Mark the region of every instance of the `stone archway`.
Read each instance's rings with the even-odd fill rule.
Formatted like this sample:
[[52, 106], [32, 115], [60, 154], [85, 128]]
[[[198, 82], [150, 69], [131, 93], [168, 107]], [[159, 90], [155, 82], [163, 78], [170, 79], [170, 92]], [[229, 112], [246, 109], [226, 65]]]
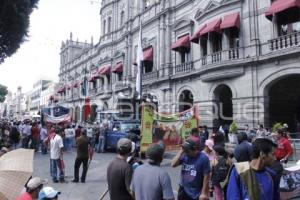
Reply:
[[222, 84], [218, 86], [217, 86], [214, 91], [213, 93], [214, 95], [214, 104], [215, 102], [214, 108], [218, 109], [213, 112], [216, 114], [213, 120], [213, 126], [216, 128], [220, 126], [221, 125], [226, 125], [227, 129], [232, 122], [233, 120], [233, 113], [232, 96], [233, 96], [231, 88], [228, 85]]
[[179, 98], [179, 112], [182, 112], [191, 108], [192, 108], [194, 101], [194, 97], [193, 93], [189, 90], [184, 90], [180, 93]]
[[266, 122], [266, 126], [271, 128], [273, 124], [277, 122], [286, 123], [289, 125], [289, 131], [293, 132], [297, 131], [298, 133], [300, 130], [300, 103], [299, 105], [300, 99], [300, 74], [291, 74], [289, 75], [285, 75], [274, 80], [267, 85], [264, 92], [265, 97], [269, 100], [265, 104], [265, 112]]

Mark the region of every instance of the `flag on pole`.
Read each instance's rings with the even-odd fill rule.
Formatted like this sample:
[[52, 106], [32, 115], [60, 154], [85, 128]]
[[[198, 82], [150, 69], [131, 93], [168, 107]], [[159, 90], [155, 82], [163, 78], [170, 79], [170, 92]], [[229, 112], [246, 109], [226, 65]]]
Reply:
[[139, 35], [137, 51], [137, 55], [136, 59], [137, 67], [136, 84], [136, 92], [137, 92], [140, 97], [141, 95], [141, 73], [142, 73], [141, 69], [142, 63], [144, 58], [143, 57], [142, 38], [142, 23], [140, 19], [140, 26]]

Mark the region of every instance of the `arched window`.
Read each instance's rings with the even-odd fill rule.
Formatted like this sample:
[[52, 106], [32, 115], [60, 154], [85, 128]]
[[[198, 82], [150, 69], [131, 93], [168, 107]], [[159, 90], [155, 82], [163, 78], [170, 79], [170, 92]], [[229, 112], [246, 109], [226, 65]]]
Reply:
[[106, 20], [104, 20], [103, 23], [102, 32], [103, 30], [103, 36], [106, 32]]
[[108, 20], [108, 33], [112, 32], [111, 31], [111, 17], [109, 17]]
[[124, 24], [124, 22], [125, 18], [124, 20], [125, 15], [123, 10], [120, 15], [120, 26], [122, 27]]

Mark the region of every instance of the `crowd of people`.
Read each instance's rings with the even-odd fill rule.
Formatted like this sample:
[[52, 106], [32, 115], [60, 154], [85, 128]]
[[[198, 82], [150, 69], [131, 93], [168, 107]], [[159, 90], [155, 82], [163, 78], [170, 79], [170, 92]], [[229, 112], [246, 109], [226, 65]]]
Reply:
[[[177, 200], [203, 200], [213, 197], [217, 200], [228, 199], [266, 199], [275, 200], [280, 198], [279, 191], [279, 183], [283, 170], [282, 163], [286, 163], [293, 152], [288, 136], [287, 128], [280, 129], [273, 133], [269, 133], [262, 129], [258, 129], [254, 135], [247, 125], [244, 130], [237, 134], [238, 142], [233, 151], [225, 147], [226, 135], [221, 131], [214, 133], [209, 133], [207, 127], [201, 127], [192, 129], [189, 137], [182, 143], [181, 148], [171, 162], [172, 167], [181, 166], [179, 187], [177, 195]], [[82, 125], [68, 125], [64, 127], [53, 126], [48, 128], [38, 123], [26, 121], [22, 123], [17, 122], [11, 123], [6, 121], [1, 123], [1, 150], [2, 154], [11, 149], [15, 149], [20, 147], [33, 149], [44, 154], [50, 153], [50, 171], [53, 183], [66, 182], [64, 171], [63, 155], [64, 151], [68, 151], [73, 147], [77, 147], [77, 154], [74, 164], [74, 178], [72, 182], [85, 182], [86, 175], [92, 151], [104, 152], [106, 124]], [[164, 199], [169, 200], [176, 198], [172, 188], [170, 175], [160, 165], [163, 160], [165, 146], [162, 141], [149, 146], [146, 152], [147, 161], [141, 162], [136, 156], [133, 137], [119, 139], [117, 146], [117, 156], [109, 165], [107, 169], [107, 178], [109, 195], [111, 200], [129, 200], [133, 199], [142, 200]], [[41, 194], [47, 199], [57, 199], [59, 194], [54, 188], [43, 187], [44, 183], [40, 178], [34, 177], [26, 185], [26, 190], [18, 200], [27, 199], [40, 199]], [[82, 173], [79, 177], [79, 167], [83, 165]], [[51, 198], [46, 197], [48, 193], [56, 194]]]
[[126, 160], [131, 154], [131, 141], [127, 139], [123, 139], [118, 142], [118, 154], [107, 169], [107, 177], [110, 200], [149, 200], [158, 199], [171, 200], [177, 198], [179, 200], [205, 200], [213, 197], [216, 200], [221, 200], [225, 199], [232, 200], [236, 199], [269, 200], [273, 200], [280, 199], [279, 187], [279, 183], [283, 170], [282, 164], [287, 162], [289, 157], [293, 154], [293, 150], [289, 142], [287, 129], [283, 128], [269, 134], [262, 133], [262, 129], [258, 129], [256, 135], [249, 135], [248, 128], [238, 134], [238, 143], [232, 151], [225, 146], [225, 134], [221, 131], [213, 134], [209, 134], [206, 127], [199, 127], [191, 130], [191, 135], [183, 143], [180, 150], [172, 160], [171, 165], [173, 167], [181, 166], [179, 186], [177, 197], [175, 196], [172, 188], [170, 176], [160, 165], [163, 161], [164, 149], [163, 143], [156, 143], [149, 146], [146, 152], [147, 162], [142, 165], [133, 168]]

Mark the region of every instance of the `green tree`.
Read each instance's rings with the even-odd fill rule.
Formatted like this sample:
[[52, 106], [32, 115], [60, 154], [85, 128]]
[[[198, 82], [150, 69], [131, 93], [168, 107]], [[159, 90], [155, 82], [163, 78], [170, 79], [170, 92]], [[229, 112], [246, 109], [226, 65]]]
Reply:
[[6, 96], [8, 92], [7, 87], [0, 84], [0, 103], [1, 103], [5, 101], [5, 96]]
[[0, 65], [4, 60], [4, 59], [10, 56], [16, 52], [20, 46], [26, 39], [29, 25], [30, 17], [29, 17], [33, 10], [37, 5], [38, 0], [1, 0], [0, 7]]

